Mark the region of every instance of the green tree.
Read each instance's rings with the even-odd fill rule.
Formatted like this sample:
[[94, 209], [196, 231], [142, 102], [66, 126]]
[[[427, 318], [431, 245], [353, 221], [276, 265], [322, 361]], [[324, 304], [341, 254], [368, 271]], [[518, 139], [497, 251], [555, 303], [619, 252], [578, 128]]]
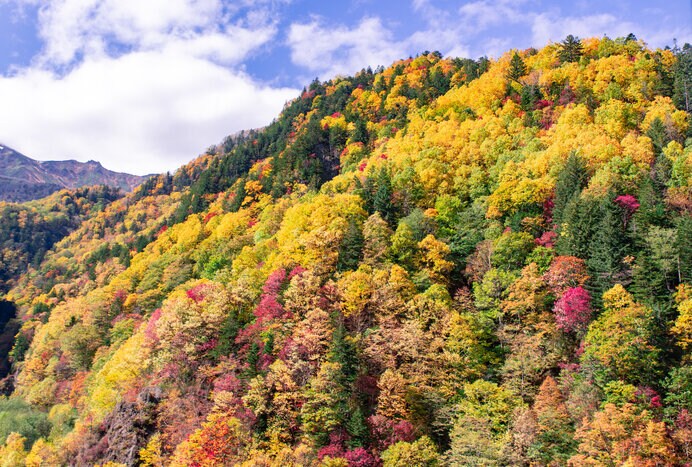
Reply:
[[382, 218], [389, 222], [391, 226], [395, 219], [396, 210], [392, 198], [393, 193], [391, 177], [388, 171], [384, 168], [382, 168], [377, 177], [376, 184], [377, 188], [374, 194], [373, 201], [373, 209], [381, 214]]
[[382, 458], [384, 467], [410, 467], [414, 466], [421, 467], [436, 467], [440, 465], [439, 455], [434, 444], [427, 436], [424, 436], [413, 442], [407, 442], [401, 441], [389, 447], [386, 451], [382, 453]]
[[651, 123], [648, 130], [647, 129], [646, 135], [651, 139], [654, 149], [654, 153], [659, 156], [662, 153], [663, 149], [671, 140], [662, 121], [659, 117], [656, 117]]
[[458, 416], [451, 431], [451, 448], [446, 454], [446, 459], [450, 465], [504, 465], [505, 450], [510, 438], [508, 429], [514, 411], [521, 403], [519, 398], [510, 391], [491, 382], [478, 380], [464, 387], [464, 397], [457, 407]]
[[594, 373], [598, 381], [602, 384], [613, 379], [618, 379], [635, 384], [652, 384], [658, 371], [658, 357], [660, 352], [652, 343], [652, 336], [650, 328], [651, 310], [635, 302], [633, 297], [618, 283], [603, 295], [603, 312], [599, 318], [591, 324], [584, 340], [584, 352], [581, 358], [582, 365]]
[[363, 254], [364, 238], [361, 228], [355, 220], [350, 219], [339, 249], [339, 254], [337, 264], [337, 271], [353, 270], [357, 269]]
[[582, 258], [586, 258], [589, 256], [592, 239], [597, 229], [598, 224], [600, 221], [600, 204], [598, 200], [590, 196], [574, 196], [566, 204], [564, 210], [561, 215], [560, 225], [558, 230], [559, 234], [556, 245], [557, 253], [564, 256], [574, 256]]
[[575, 62], [579, 60], [583, 53], [583, 47], [579, 38], [574, 36], [570, 34], [560, 43], [560, 49], [558, 53], [561, 63], [571, 62]]
[[564, 212], [567, 204], [580, 194], [582, 190], [586, 185], [588, 178], [585, 162], [576, 152], [571, 152], [568, 157], [563, 168], [560, 172], [556, 182], [553, 213], [553, 219], [556, 225], [560, 225], [563, 219]]
[[0, 399], [0, 444], [4, 444], [8, 436], [13, 432], [20, 433], [27, 441], [27, 446], [30, 447], [39, 437], [47, 437], [51, 429], [51, 425], [45, 414], [34, 409], [22, 400], [17, 398], [7, 398], [3, 396]]
[[613, 202], [614, 196], [610, 195], [602, 200], [599, 207], [600, 213], [600, 220], [590, 241], [587, 265], [591, 277], [590, 290], [593, 298], [598, 302], [603, 292], [613, 286], [623, 268], [623, 261], [626, 251], [626, 233], [623, 226], [623, 219], [621, 209]]
[[495, 243], [491, 259], [492, 264], [498, 268], [508, 270], [517, 270], [523, 267], [527, 257], [535, 247], [535, 243], [533, 238], [528, 232], [508, 232], [499, 237]]
[[345, 415], [340, 398], [341, 389], [337, 382], [337, 375], [342, 372], [339, 363], [325, 362], [321, 366], [317, 375], [312, 378], [305, 393], [305, 401], [301, 408], [302, 431], [318, 446], [326, 445], [330, 433], [341, 424]]
[[686, 216], [682, 216], [677, 223], [677, 236], [676, 240], [677, 258], [677, 266], [678, 282], [692, 282], [692, 240], [692, 217]]
[[692, 112], [692, 45], [686, 43], [681, 49], [675, 47], [677, 62], [674, 71], [674, 90], [673, 99], [678, 108], [686, 110], [688, 112]]
[[509, 68], [507, 72], [507, 78], [512, 81], [518, 81], [523, 76], [527, 74], [527, 68], [524, 61], [518, 53], [515, 51], [510, 61]]
[[396, 262], [411, 271], [414, 265], [414, 260], [417, 254], [417, 248], [418, 242], [412, 229], [408, 223], [400, 221], [396, 231], [392, 237], [391, 253]]

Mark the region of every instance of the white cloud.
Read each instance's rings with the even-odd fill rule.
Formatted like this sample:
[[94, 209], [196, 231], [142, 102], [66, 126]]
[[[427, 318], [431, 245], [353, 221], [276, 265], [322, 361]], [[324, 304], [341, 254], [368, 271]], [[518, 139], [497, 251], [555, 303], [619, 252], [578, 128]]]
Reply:
[[141, 174], [174, 169], [225, 136], [234, 132], [267, 124], [279, 113], [285, 101], [297, 95], [297, 90], [264, 88], [254, 83], [247, 76], [197, 58], [163, 53], [141, 52], [117, 58], [106, 58], [85, 62], [63, 77], [41, 70], [29, 70], [17, 76], [0, 78], [0, 101], [5, 109], [0, 115], [0, 126], [3, 130], [2, 142], [30, 156], [42, 159], [75, 158], [79, 160], [98, 159], [111, 169]]
[[527, 18], [527, 14], [523, 13], [519, 7], [522, 1], [501, 0], [491, 2], [484, 0], [465, 3], [458, 11], [460, 15], [461, 25], [462, 29], [466, 32], [480, 32], [492, 26], [496, 26], [500, 24], [509, 24], [525, 22]]
[[606, 34], [613, 37], [625, 36], [633, 31], [633, 24], [622, 21], [610, 14], [598, 14], [576, 17], [560, 17], [555, 15], [545, 14], [539, 14], [534, 17], [532, 27], [532, 36], [534, 44], [541, 46], [551, 41], [555, 42], [560, 41], [570, 34], [580, 37], [600, 37]]
[[[70, 64], [81, 56], [92, 57], [107, 55], [119, 55], [121, 50], [158, 50], [171, 45], [230, 64], [236, 63], [254, 49], [267, 42], [276, 33], [274, 23], [263, 7], [264, 1], [257, 2], [258, 7], [249, 9], [247, 1], [228, 6], [220, 0], [56, 0], [43, 3], [39, 10], [39, 33], [46, 45], [40, 58], [41, 63], [49, 65], [63, 65]], [[19, 0], [32, 2], [36, 0]]]
[[688, 28], [657, 28], [655, 24], [644, 24], [625, 21], [611, 14], [606, 13], [580, 16], [560, 16], [556, 14], [543, 13], [532, 16], [532, 40], [535, 46], [542, 46], [550, 41], [555, 42], [560, 41], [569, 34], [583, 38], [590, 37], [601, 37], [606, 35], [612, 38], [624, 37], [631, 33], [644, 40], [652, 47], [663, 47], [672, 44], [674, 37], [683, 42], [692, 40], [692, 30]]
[[403, 52], [402, 45], [393, 40], [391, 32], [384, 27], [379, 18], [365, 18], [355, 28], [350, 29], [345, 26], [331, 27], [323, 25], [319, 18], [314, 18], [311, 22], [304, 24], [291, 24], [288, 34], [288, 44], [291, 49], [292, 62], [311, 71], [320, 72], [324, 78], [330, 78], [335, 75], [354, 72], [368, 65], [373, 66], [388, 64], [394, 60], [400, 58]]
[[438, 50], [444, 54], [464, 52], [468, 50], [460, 41], [456, 31], [449, 29], [427, 29], [415, 32], [409, 36], [400, 40], [394, 39], [394, 34], [376, 17], [364, 18], [353, 29], [343, 25], [333, 26], [325, 24], [321, 18], [315, 17], [308, 23], [293, 23], [289, 29], [287, 43], [291, 50], [291, 58], [293, 63], [320, 74], [323, 79], [328, 79], [336, 75], [353, 73], [367, 66], [375, 67], [379, 65], [387, 66], [396, 60], [428, 50]]
[[[140, 174], [173, 170], [228, 134], [265, 125], [278, 115], [286, 101], [298, 94], [296, 89], [264, 87], [242, 72], [242, 61], [274, 38], [277, 31], [271, 8], [274, 0], [242, 0], [229, 5], [219, 0], [53, 0], [40, 3], [38, 29], [45, 46], [31, 66], [0, 77], [0, 101], [5, 110], [0, 113], [0, 141], [36, 159], [99, 159], [107, 168]], [[25, 3], [34, 3], [40, 0], [16, 0]]]
[[212, 60], [220, 63], [229, 65], [239, 63], [259, 46], [266, 43], [276, 35], [276, 29], [272, 26], [265, 26], [254, 29], [249, 29], [237, 27], [228, 28], [225, 33], [215, 32], [195, 36], [188, 38], [172, 38], [162, 43], [161, 48], [165, 51], [172, 51], [194, 57]]
[[[643, 39], [652, 47], [671, 45], [674, 37], [680, 42], [692, 40], [692, 27], [661, 27], [673, 21], [667, 15], [675, 14], [674, 9], [646, 8], [641, 13], [648, 21], [624, 20], [622, 14], [612, 13], [618, 9], [606, 2], [598, 4], [592, 0], [569, 4], [548, 3], [545, 8], [537, 9], [542, 4], [528, 0], [475, 0], [463, 3], [457, 10], [458, 15], [440, 14], [434, 5], [435, 0], [413, 0], [413, 7], [424, 14], [429, 25], [438, 23], [438, 29], [454, 30], [459, 37], [466, 37], [469, 42], [477, 44], [471, 48], [474, 55], [486, 54], [495, 57], [512, 48], [543, 47], [549, 42], [560, 41], [569, 34], [585, 37], [600, 37], [605, 34], [613, 38], [627, 35], [631, 32]], [[638, 8], [626, 2], [622, 2], [621, 8]], [[590, 14], [575, 15], [575, 11], [594, 12]]]

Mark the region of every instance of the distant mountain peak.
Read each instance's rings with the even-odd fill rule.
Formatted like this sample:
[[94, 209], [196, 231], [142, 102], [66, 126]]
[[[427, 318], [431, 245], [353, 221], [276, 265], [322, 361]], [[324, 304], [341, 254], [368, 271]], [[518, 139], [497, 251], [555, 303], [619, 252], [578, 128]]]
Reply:
[[127, 192], [131, 191], [149, 177], [116, 172], [104, 168], [100, 162], [93, 160], [82, 162], [74, 160], [52, 161], [39, 161], [31, 159], [0, 142], [0, 200], [7, 201], [26, 201], [43, 197], [63, 188], [74, 188], [93, 185], [105, 185], [117, 187]]

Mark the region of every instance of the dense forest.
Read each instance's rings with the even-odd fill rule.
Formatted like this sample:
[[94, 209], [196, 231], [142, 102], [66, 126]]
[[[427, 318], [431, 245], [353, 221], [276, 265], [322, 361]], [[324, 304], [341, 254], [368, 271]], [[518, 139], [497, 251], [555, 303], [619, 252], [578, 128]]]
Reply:
[[652, 50], [632, 35], [625, 38], [567, 39], [540, 49], [512, 50], [496, 60], [451, 59], [429, 51], [382, 68], [308, 85], [268, 127], [231, 136], [173, 174], [154, 176], [128, 196], [96, 189], [62, 194], [26, 205], [3, 205], [1, 229], [6, 293], [0, 297], [17, 308], [0, 411], [1, 465], [284, 466], [360, 467], [498, 465], [689, 465], [692, 460], [692, 124], [692, 47]]
[[13, 286], [13, 281], [26, 271], [29, 265], [38, 267], [46, 254], [57, 242], [79, 227], [84, 220], [103, 210], [108, 204], [122, 197], [122, 193], [117, 189], [105, 186], [97, 186], [70, 190], [60, 190], [43, 199], [23, 204], [0, 202], [0, 292], [5, 292]]

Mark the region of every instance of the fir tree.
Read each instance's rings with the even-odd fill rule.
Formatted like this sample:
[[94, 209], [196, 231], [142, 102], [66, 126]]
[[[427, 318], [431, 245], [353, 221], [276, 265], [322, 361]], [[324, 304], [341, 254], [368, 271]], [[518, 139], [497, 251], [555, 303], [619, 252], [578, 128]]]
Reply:
[[329, 361], [340, 364], [341, 371], [339, 383], [343, 386], [347, 386], [354, 381], [358, 371], [358, 357], [356, 352], [356, 348], [352, 340], [348, 336], [345, 326], [341, 324], [334, 331], [332, 343], [329, 355]]
[[567, 159], [564, 167], [559, 174], [556, 184], [553, 212], [553, 218], [555, 223], [559, 226], [562, 221], [564, 211], [567, 204], [576, 196], [578, 196], [584, 186], [586, 185], [588, 176], [585, 163], [576, 153], [572, 152]]
[[243, 202], [246, 196], [245, 181], [243, 178], [237, 184], [236, 190], [233, 193], [233, 197], [229, 207], [229, 211], [234, 212], [238, 211], [242, 205]]
[[674, 90], [673, 99], [678, 108], [686, 110], [688, 112], [692, 112], [692, 46], [686, 43], [682, 49], [675, 47], [677, 62], [674, 71]]
[[562, 215], [562, 221], [558, 230], [559, 232], [556, 248], [559, 254], [575, 256], [581, 258], [585, 258], [589, 255], [592, 237], [597, 228], [600, 217], [600, 213], [598, 201], [588, 197], [583, 197], [575, 195], [567, 204]]
[[359, 194], [360, 194], [364, 201], [364, 208], [369, 214], [373, 214], [376, 210], [374, 208], [374, 196], [377, 189], [375, 179], [369, 176], [365, 180], [362, 190]]
[[651, 257], [651, 253], [646, 248], [642, 248], [636, 260], [633, 270], [632, 285], [630, 288], [634, 296], [638, 301], [651, 304], [661, 300], [661, 298], [667, 296], [667, 290], [664, 277], [658, 269]]
[[364, 144], [368, 144], [369, 140], [369, 135], [368, 133], [366, 121], [361, 119], [357, 119], [355, 123], [355, 127], [351, 136], [352, 142], [360, 142]]
[[353, 270], [357, 269], [362, 257], [364, 241], [362, 230], [354, 220], [350, 220], [339, 249], [339, 254], [337, 264], [337, 271]]
[[353, 448], [365, 445], [368, 440], [368, 435], [369, 431], [363, 411], [360, 406], [359, 406], [350, 412], [346, 427], [347, 431], [351, 437], [349, 441], [349, 447]]
[[670, 138], [663, 123], [660, 118], [656, 117], [652, 122], [646, 134], [651, 140], [654, 148], [654, 153], [657, 155], [661, 154], [664, 147], [670, 142]]
[[625, 240], [626, 236], [623, 225], [621, 209], [613, 201], [614, 197], [612, 194], [601, 201], [599, 208], [600, 212], [600, 221], [597, 226], [589, 246], [589, 255], [587, 259], [587, 265], [591, 278], [590, 291], [593, 298], [598, 301], [604, 292], [609, 289], [615, 284], [619, 274], [622, 270], [622, 260], [625, 255], [626, 247]]
[[677, 226], [677, 243], [676, 247], [677, 251], [677, 265], [678, 281], [687, 283], [692, 282], [692, 218], [688, 216], [684, 216], [679, 219]]
[[520, 95], [521, 99], [521, 106], [522, 110], [526, 111], [530, 111], [534, 110], [537, 102], [543, 98], [543, 96], [538, 85], [527, 85], [522, 88]]
[[575, 62], [579, 60], [583, 53], [583, 47], [579, 38], [574, 36], [570, 34], [560, 43], [559, 58], [562, 63], [569, 62]]
[[379, 172], [376, 183], [377, 187], [373, 199], [373, 210], [380, 213], [382, 217], [392, 225], [395, 220], [395, 208], [392, 202], [392, 196], [393, 192], [392, 187], [391, 178], [387, 170], [383, 168]]
[[512, 81], [517, 81], [523, 76], [527, 74], [527, 68], [523, 60], [519, 54], [515, 52], [512, 57], [510, 61], [509, 69], [507, 73], [507, 78]]

